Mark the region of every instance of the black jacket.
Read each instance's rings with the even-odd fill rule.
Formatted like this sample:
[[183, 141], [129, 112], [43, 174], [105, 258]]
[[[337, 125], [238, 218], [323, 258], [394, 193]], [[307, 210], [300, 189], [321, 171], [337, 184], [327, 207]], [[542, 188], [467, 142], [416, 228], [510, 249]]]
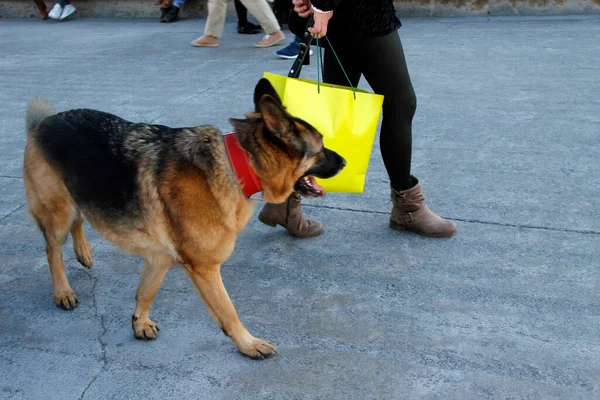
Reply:
[[314, 7], [324, 11], [334, 10], [334, 14], [328, 25], [328, 36], [335, 38], [349, 37], [358, 39], [384, 36], [398, 29], [401, 24], [396, 14], [395, 8], [392, 0], [311, 0]]

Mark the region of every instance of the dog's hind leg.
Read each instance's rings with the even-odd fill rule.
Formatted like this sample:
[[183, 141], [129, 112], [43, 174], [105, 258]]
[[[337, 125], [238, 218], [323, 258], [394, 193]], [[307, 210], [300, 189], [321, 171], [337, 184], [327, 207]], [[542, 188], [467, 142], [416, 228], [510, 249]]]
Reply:
[[168, 254], [162, 254], [157, 256], [146, 257], [139, 287], [136, 296], [136, 307], [132, 317], [132, 327], [136, 338], [144, 340], [152, 340], [156, 338], [159, 330], [158, 326], [149, 318], [149, 314], [152, 302], [162, 283], [169, 269], [175, 262], [172, 256]]
[[29, 211], [35, 219], [46, 240], [46, 252], [52, 280], [54, 301], [59, 307], [68, 310], [76, 307], [78, 302], [77, 298], [69, 283], [65, 274], [61, 248], [67, 238], [77, 212], [72, 200], [62, 181], [54, 170], [41, 156], [34, 146], [28, 143], [25, 152], [24, 181]]
[[226, 290], [223, 284], [220, 273], [220, 264], [214, 265], [186, 265], [185, 269], [197, 288], [206, 304], [212, 317], [222, 330], [227, 335], [232, 339], [241, 353], [254, 359], [262, 359], [277, 354], [276, 348], [269, 342], [256, 338], [250, 334], [241, 322]]
[[93, 258], [91, 248], [85, 236], [83, 228], [83, 224], [84, 220], [79, 212], [77, 212], [77, 215], [71, 227], [71, 233], [73, 240], [73, 244], [74, 250], [76, 257], [80, 264], [88, 268], [91, 268], [93, 264]]
[[48, 261], [53, 285], [53, 295], [55, 303], [60, 307], [66, 310], [72, 309], [76, 307], [78, 302], [76, 295], [69, 283], [64, 270], [63, 256], [61, 248], [67, 238], [75, 212], [74, 207], [67, 202], [55, 201], [51, 202], [55, 207], [51, 209], [44, 205], [30, 205], [30, 209], [44, 235], [47, 244], [46, 251]]

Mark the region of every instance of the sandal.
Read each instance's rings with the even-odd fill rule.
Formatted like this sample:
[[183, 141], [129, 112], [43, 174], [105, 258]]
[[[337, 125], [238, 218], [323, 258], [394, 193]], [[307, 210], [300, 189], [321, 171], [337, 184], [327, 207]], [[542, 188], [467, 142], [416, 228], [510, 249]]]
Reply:
[[218, 39], [219, 38], [215, 38], [214, 37], [215, 41], [212, 41], [205, 36], [203, 36], [197, 39], [196, 39], [191, 42], [192, 46], [197, 47], [215, 47], [219, 46]]
[[271, 47], [279, 43], [285, 39], [285, 37], [281, 31], [279, 31], [280, 35], [275, 36], [271, 35], [268, 34], [263, 37], [263, 39], [255, 44], [255, 47], [260, 48], [264, 48]]

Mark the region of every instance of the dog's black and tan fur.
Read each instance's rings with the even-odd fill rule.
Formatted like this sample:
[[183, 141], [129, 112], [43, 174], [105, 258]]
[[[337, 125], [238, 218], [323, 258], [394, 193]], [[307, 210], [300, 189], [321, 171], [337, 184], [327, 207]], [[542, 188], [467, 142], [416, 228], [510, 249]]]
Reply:
[[[56, 303], [64, 309], [74, 308], [78, 301], [65, 275], [61, 249], [70, 231], [78, 261], [86, 267], [92, 267], [92, 253], [83, 231], [84, 217], [106, 238], [121, 248], [144, 258], [145, 263], [136, 297], [137, 302], [132, 321], [135, 337], [142, 339], [155, 339], [159, 327], [149, 319], [150, 306], [170, 266], [181, 264], [199, 291], [216, 323], [234, 342], [241, 353], [253, 358], [267, 357], [276, 353], [274, 346], [251, 335], [240, 321], [221, 280], [220, 267], [232, 253], [237, 235], [244, 228], [252, 214], [254, 202], [246, 198], [230, 166], [219, 130], [210, 126], [173, 129], [165, 126], [133, 123], [107, 113], [86, 109], [73, 110], [57, 114], [46, 100], [36, 99], [29, 104], [26, 119], [28, 135], [24, 158], [24, 180], [29, 209], [44, 235]], [[337, 154], [323, 147], [321, 134], [305, 122], [288, 114], [269, 82], [263, 79], [257, 84], [254, 95], [256, 110], [244, 119], [231, 119], [242, 147], [247, 151], [263, 188], [263, 199], [273, 203], [283, 202], [295, 188], [306, 187], [304, 176], [332, 177], [343, 168], [344, 160]]]

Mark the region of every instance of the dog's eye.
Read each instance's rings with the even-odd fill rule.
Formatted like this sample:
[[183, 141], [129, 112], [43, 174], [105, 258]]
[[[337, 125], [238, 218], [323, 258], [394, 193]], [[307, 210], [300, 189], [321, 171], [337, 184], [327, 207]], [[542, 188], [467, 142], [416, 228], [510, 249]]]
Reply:
[[319, 149], [321, 150], [315, 151], [311, 149], [308, 149], [305, 155], [306, 155], [307, 158], [310, 158], [320, 154], [324, 153], [324, 146], [323, 146]]

